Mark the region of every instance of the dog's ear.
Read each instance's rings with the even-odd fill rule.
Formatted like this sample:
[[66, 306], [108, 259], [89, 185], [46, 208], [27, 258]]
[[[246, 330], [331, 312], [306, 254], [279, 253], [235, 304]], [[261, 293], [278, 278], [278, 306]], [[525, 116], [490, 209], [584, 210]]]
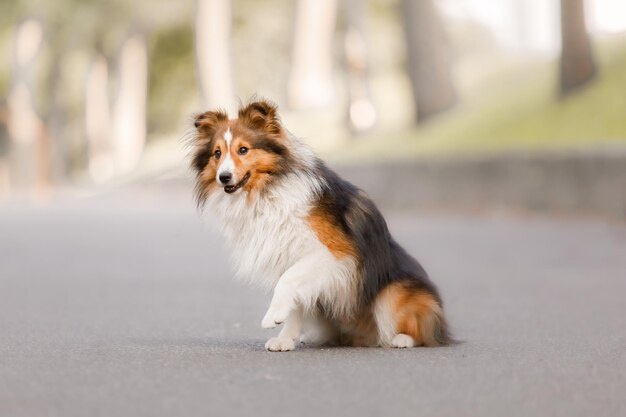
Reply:
[[194, 119], [194, 125], [198, 133], [192, 137], [192, 166], [199, 174], [207, 164], [212, 154], [212, 145], [215, 134], [221, 124], [229, 122], [228, 114], [222, 110], [210, 111], [196, 115]]
[[229, 120], [227, 112], [223, 110], [217, 110], [213, 111], [210, 111], [200, 114], [195, 117], [194, 125], [198, 132], [203, 136], [208, 138], [212, 138], [221, 123], [226, 122]]
[[240, 121], [246, 126], [254, 130], [261, 130], [269, 135], [276, 136], [280, 135], [282, 131], [282, 128], [279, 116], [277, 110], [277, 105], [271, 102], [264, 100], [259, 100], [251, 103], [239, 109], [238, 116]]

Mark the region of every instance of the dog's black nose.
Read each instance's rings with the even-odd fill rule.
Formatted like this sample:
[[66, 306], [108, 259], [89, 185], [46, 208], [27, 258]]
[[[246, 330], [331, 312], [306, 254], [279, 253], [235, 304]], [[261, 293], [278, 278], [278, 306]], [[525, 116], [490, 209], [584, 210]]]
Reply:
[[227, 184], [232, 178], [232, 174], [229, 172], [224, 172], [219, 174], [219, 181], [223, 184]]

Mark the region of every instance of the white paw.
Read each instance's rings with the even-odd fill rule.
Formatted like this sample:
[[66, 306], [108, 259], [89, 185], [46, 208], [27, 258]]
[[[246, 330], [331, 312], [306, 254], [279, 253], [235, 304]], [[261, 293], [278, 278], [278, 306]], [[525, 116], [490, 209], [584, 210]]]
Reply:
[[397, 348], [410, 348], [415, 346], [415, 343], [413, 338], [406, 334], [400, 333], [395, 336], [394, 337], [391, 342], [392, 347]]
[[262, 320], [261, 326], [266, 329], [273, 328], [281, 324], [285, 321], [289, 314], [291, 310], [288, 308], [282, 307], [276, 308], [271, 305]]
[[287, 338], [273, 337], [266, 342], [265, 347], [268, 351], [291, 351], [295, 349], [295, 343], [293, 339]]

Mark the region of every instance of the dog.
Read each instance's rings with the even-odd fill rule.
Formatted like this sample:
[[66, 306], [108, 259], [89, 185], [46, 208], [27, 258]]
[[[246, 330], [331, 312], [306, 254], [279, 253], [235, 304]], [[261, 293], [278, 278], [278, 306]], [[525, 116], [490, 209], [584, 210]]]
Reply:
[[264, 346], [270, 351], [292, 351], [301, 342], [314, 345], [376, 346], [402, 348], [418, 346], [442, 346], [451, 342], [439, 293], [420, 264], [393, 239], [382, 215], [365, 193], [333, 172], [300, 140], [283, 127], [275, 104], [266, 100], [259, 100], [240, 106], [237, 119], [230, 119], [224, 110], [209, 111], [195, 116], [191, 163], [196, 179], [195, 194], [199, 208], [222, 233], [232, 253], [237, 276], [274, 290], [271, 302], [261, 324], [264, 329], [284, 325], [277, 337], [270, 338]]

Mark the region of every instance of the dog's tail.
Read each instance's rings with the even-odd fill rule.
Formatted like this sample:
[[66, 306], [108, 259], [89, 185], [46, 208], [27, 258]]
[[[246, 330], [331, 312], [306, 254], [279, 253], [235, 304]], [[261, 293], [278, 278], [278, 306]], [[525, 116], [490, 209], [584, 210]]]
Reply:
[[453, 340], [450, 334], [446, 320], [441, 305], [433, 299], [432, 302], [428, 301], [425, 305], [421, 306], [417, 319], [418, 321], [419, 335], [422, 341], [422, 344], [429, 347], [444, 346], [451, 344]]

